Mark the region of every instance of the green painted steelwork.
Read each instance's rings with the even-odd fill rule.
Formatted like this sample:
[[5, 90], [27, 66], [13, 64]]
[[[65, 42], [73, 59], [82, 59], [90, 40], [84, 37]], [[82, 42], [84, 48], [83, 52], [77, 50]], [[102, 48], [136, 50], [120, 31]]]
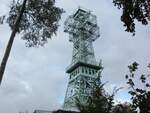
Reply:
[[80, 8], [73, 14], [74, 15], [69, 16], [65, 22], [64, 31], [65, 32], [69, 33], [69, 41], [72, 42], [73, 42], [73, 51], [72, 60], [71, 64], [67, 67], [66, 71], [69, 75], [69, 80], [65, 97], [64, 104], [63, 106], [64, 110], [75, 110], [76, 108], [76, 98], [77, 98], [81, 101], [86, 104], [87, 100], [87, 96], [89, 96], [91, 92], [93, 82], [95, 81], [98, 75], [97, 74], [98, 72], [101, 68], [99, 64], [96, 60], [95, 58], [94, 51], [92, 43], [94, 41], [100, 36], [99, 32], [99, 28], [97, 24], [97, 20], [95, 15], [94, 15], [89, 11], [84, 10]]

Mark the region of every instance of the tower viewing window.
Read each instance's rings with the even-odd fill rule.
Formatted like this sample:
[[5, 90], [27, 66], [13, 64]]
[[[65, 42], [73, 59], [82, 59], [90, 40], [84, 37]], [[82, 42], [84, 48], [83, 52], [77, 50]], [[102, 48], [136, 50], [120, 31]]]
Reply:
[[84, 73], [84, 67], [82, 67], [82, 73]]
[[92, 73], [95, 74], [95, 70], [93, 68]]
[[71, 75], [70, 74], [69, 79], [71, 79]]
[[89, 67], [89, 73], [91, 76], [91, 69]]
[[85, 70], [86, 74], [88, 74], [88, 71], [86, 67]]

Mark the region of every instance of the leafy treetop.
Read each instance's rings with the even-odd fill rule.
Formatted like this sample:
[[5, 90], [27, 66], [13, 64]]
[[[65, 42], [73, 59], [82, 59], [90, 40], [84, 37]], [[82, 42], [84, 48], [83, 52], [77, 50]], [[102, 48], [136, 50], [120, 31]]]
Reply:
[[[20, 22], [19, 26], [17, 30], [18, 33], [22, 33], [22, 39], [25, 40], [26, 40], [26, 46], [29, 47], [35, 47], [42, 46], [46, 43], [48, 38], [51, 38], [53, 34], [56, 34], [57, 29], [59, 25], [58, 24], [59, 19], [60, 21], [61, 15], [64, 12], [63, 9], [57, 8], [59, 7], [54, 6], [55, 2], [55, 0], [27, 0], [27, 1], [23, 15]], [[9, 15], [7, 18], [7, 22], [11, 28], [12, 29], [14, 28], [14, 24], [16, 20], [17, 16], [20, 12], [20, 11], [22, 4], [22, 0], [13, 0], [11, 3], [10, 8]]]
[[[125, 76], [127, 80], [127, 84], [128, 84], [130, 89], [129, 93], [131, 96], [132, 103], [132, 107], [135, 113], [139, 112], [137, 110], [138, 108], [140, 112], [138, 113], [150, 113], [150, 103], [149, 105], [150, 101], [150, 83], [149, 79], [150, 75], [149, 74], [145, 75], [147, 74], [141, 74], [141, 77], [140, 75], [139, 79], [143, 86], [139, 87], [136, 86], [135, 81], [136, 80], [134, 80], [136, 76], [135, 73], [137, 71], [139, 64], [135, 62], [134, 63], [128, 66], [130, 74], [129, 74]], [[148, 68], [150, 68], [150, 64], [149, 63]]]
[[149, 20], [150, 22], [150, 0], [113, 0], [114, 5], [118, 7], [118, 9], [122, 9], [122, 13], [121, 20], [124, 24], [124, 25], [126, 28], [126, 30], [125, 31], [133, 33], [134, 36], [135, 34], [135, 20], [136, 20], [144, 25], [147, 25], [148, 23]]

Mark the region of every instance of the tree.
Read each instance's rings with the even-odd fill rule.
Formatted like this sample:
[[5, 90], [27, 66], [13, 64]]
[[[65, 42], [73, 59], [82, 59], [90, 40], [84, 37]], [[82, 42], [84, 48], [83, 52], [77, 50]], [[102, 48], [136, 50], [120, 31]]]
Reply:
[[89, 96], [87, 97], [88, 99], [86, 100], [88, 100], [86, 104], [85, 105], [85, 101], [83, 104], [77, 97], [76, 101], [77, 107], [81, 113], [108, 113], [106, 112], [107, 110], [108, 101], [106, 95], [104, 95], [104, 91], [102, 83], [101, 86], [95, 88], [94, 92]]
[[113, 109], [112, 113], [133, 113], [133, 111], [131, 107], [131, 104], [127, 103], [122, 103], [124, 104], [119, 104], [115, 105], [115, 107]]
[[[70, 111], [60, 110], [55, 110], [57, 111], [52, 111], [52, 113], [80, 113], [75, 111]], [[34, 113], [36, 113], [35, 111]]]
[[[138, 84], [140, 83], [144, 86], [138, 87], [136, 86], [135, 82], [135, 78], [139, 76], [135, 75], [136, 72], [138, 68], [139, 64], [135, 62], [134, 63], [128, 66], [129, 70], [130, 73], [127, 76], [126, 74], [127, 84], [128, 84], [130, 89], [129, 93], [131, 96], [132, 103], [132, 107], [135, 113], [137, 113], [138, 112], [137, 110], [139, 109], [139, 113], [150, 113], [150, 83], [149, 78], [150, 74], [141, 74], [139, 78], [140, 82], [139, 80]], [[150, 68], [150, 64], [149, 63], [148, 68]]]
[[115, 88], [112, 95], [107, 94], [105, 90], [104, 91], [104, 87], [105, 83], [102, 83], [100, 77], [101, 79], [101, 73], [103, 69], [102, 65], [101, 67], [102, 67], [100, 71], [99, 70], [97, 78], [94, 82], [92, 88], [91, 95], [88, 96], [87, 99], [88, 97], [86, 104], [81, 102], [77, 97], [77, 99], [76, 103], [77, 107], [81, 113], [111, 113], [112, 111], [113, 106], [114, 102], [113, 103], [114, 97], [116, 93], [120, 88], [116, 89]]
[[133, 33], [134, 36], [135, 34], [135, 20], [136, 20], [144, 25], [147, 25], [148, 23], [149, 20], [150, 22], [150, 0], [113, 0], [114, 5], [117, 7], [119, 8], [117, 9], [122, 9], [122, 13], [121, 20], [124, 24], [125, 28], [126, 27], [125, 31]]
[[29, 47], [37, 47], [42, 46], [46, 43], [48, 38], [51, 38], [53, 34], [56, 34], [57, 29], [59, 25], [58, 24], [59, 19], [60, 21], [61, 15], [64, 12], [63, 9], [54, 6], [55, 2], [55, 0], [17, 0], [17, 2], [14, 0], [13, 0], [11, 4], [9, 14], [7, 18], [5, 19], [5, 16], [2, 16], [2, 18], [0, 20], [2, 24], [4, 20], [6, 20], [12, 30], [12, 32], [3, 57], [0, 67], [0, 85], [2, 80], [6, 65], [13, 43], [16, 33], [21, 33], [22, 35], [22, 39], [25, 40], [26, 40], [26, 46]]

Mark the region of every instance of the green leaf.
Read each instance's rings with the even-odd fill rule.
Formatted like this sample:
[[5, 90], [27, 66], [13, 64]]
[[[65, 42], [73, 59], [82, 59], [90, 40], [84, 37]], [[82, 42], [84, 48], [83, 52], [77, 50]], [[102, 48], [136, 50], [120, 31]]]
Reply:
[[133, 91], [132, 91], [127, 92], [133, 96], [137, 94]]
[[148, 65], [148, 68], [150, 68], [150, 62]]
[[128, 75], [126, 75], [125, 78], [128, 79]]
[[146, 87], [150, 87], [150, 84], [146, 83]]
[[146, 78], [145, 75], [141, 75], [140, 79], [142, 83], [145, 83], [146, 82]]

